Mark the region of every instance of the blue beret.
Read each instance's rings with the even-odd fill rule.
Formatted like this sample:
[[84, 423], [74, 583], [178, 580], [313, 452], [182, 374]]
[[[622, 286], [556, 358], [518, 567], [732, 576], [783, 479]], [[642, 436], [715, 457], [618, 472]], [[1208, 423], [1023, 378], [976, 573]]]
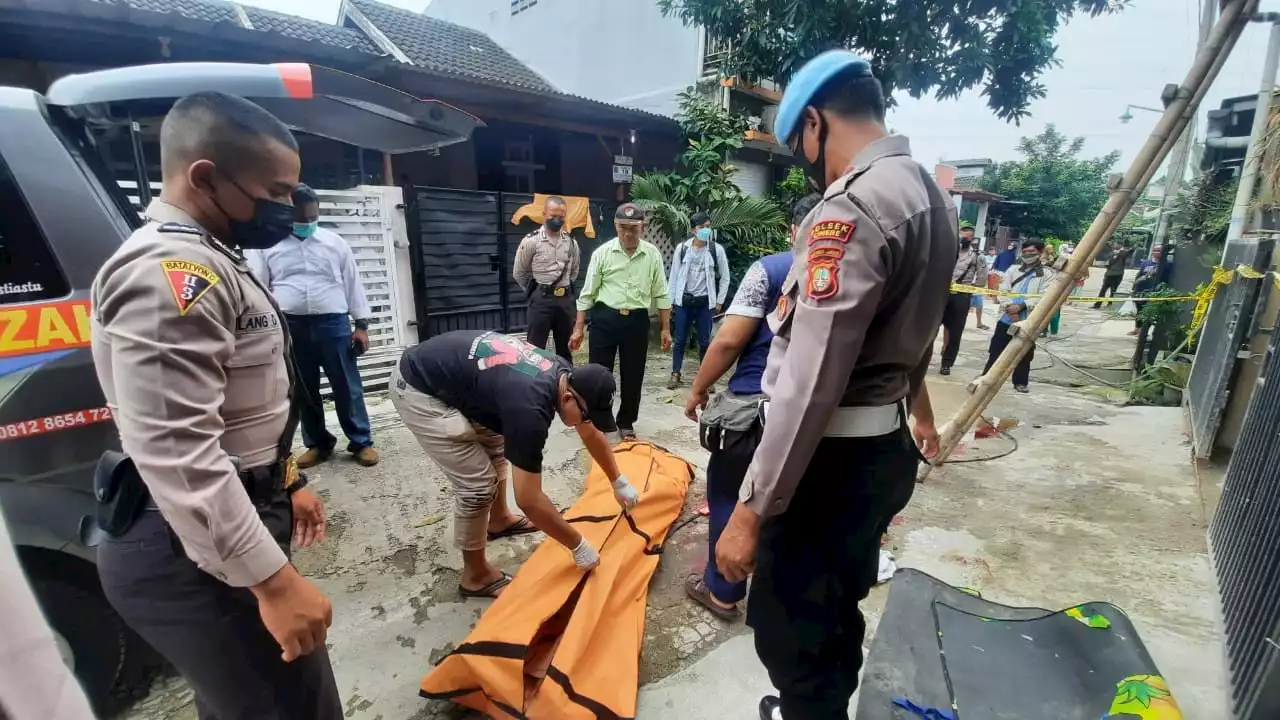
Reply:
[[872, 75], [869, 64], [853, 52], [846, 50], [831, 50], [825, 52], [803, 65], [790, 80], [779, 106], [774, 125], [774, 136], [780, 142], [786, 144], [798, 128], [804, 107], [808, 106], [826, 83], [835, 76], [851, 68], [856, 68], [859, 74]]

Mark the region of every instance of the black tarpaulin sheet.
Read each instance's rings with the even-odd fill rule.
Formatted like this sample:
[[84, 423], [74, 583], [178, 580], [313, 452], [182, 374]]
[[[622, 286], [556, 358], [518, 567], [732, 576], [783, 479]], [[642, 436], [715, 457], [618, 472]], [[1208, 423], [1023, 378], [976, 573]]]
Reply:
[[856, 720], [914, 720], [920, 716], [893, 704], [893, 698], [904, 697], [919, 707], [944, 709], [962, 720], [1179, 720], [1182, 716], [1173, 697], [1128, 617], [1118, 607], [1105, 603], [1088, 603], [1056, 612], [1038, 608], [1011, 607], [992, 602], [914, 570], [903, 569], [892, 580], [889, 598], [865, 665]]

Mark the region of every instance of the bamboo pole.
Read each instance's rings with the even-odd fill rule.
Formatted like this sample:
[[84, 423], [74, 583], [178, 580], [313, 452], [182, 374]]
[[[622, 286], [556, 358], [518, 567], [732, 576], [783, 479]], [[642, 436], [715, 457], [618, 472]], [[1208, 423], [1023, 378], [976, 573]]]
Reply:
[[1259, 0], [1236, 0], [1227, 5], [1172, 100], [1141, 150], [1094, 220], [1064, 269], [1053, 281], [1045, 295], [1026, 319], [1012, 325], [1012, 340], [989, 371], [969, 385], [970, 397], [942, 428], [939, 453], [921, 475], [922, 481], [932, 468], [945, 462], [964, 434], [977, 419], [1006, 381], [1019, 360], [1031, 348], [1051, 317], [1068, 298], [1076, 276], [1091, 265], [1098, 252], [1115, 230], [1181, 135], [1258, 5]]

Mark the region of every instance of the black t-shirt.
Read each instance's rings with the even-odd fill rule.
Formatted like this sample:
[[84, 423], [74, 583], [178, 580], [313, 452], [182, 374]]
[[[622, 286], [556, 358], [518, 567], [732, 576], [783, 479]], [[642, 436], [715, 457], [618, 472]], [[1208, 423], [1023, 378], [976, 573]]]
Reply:
[[399, 361], [402, 378], [414, 388], [435, 397], [461, 412], [465, 417], [505, 437], [505, 456], [514, 466], [532, 473], [541, 473], [543, 452], [555, 411], [559, 377], [572, 369], [567, 361], [517, 338], [490, 331], [462, 330], [438, 335], [407, 350]]

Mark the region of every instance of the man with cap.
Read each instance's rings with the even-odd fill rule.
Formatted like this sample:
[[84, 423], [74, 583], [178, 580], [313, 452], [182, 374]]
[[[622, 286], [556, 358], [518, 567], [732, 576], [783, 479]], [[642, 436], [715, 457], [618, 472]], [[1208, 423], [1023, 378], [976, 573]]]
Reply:
[[907, 426], [906, 411], [919, 395], [947, 298], [958, 246], [956, 209], [923, 168], [911, 159], [907, 139], [885, 131], [883, 90], [865, 62], [849, 51], [830, 51], [805, 64], [791, 80], [778, 111], [774, 136], [787, 142], [823, 201], [805, 220], [794, 240], [795, 261], [768, 322], [775, 333], [762, 384], [765, 395], [763, 436], [743, 482], [738, 503], [716, 545], [716, 565], [729, 583], [755, 573], [746, 611], [758, 653], [780, 693], [760, 701], [763, 720], [844, 720], [858, 678], [865, 627], [858, 605], [876, 581], [880, 534], [912, 494], [919, 455]]
[[105, 596], [128, 625], [177, 668], [193, 688], [199, 718], [342, 719], [344, 715], [324, 642], [333, 612], [329, 600], [289, 562], [290, 539], [304, 547], [323, 538], [325, 521], [320, 499], [305, 484], [290, 453], [298, 420], [292, 405], [291, 338], [271, 295], [254, 276], [242, 251], [272, 247], [293, 232], [292, 194], [299, 181], [300, 161], [296, 141], [283, 123], [247, 99], [206, 91], [177, 100], [160, 127], [163, 192], [146, 208], [146, 222], [103, 264], [92, 286], [92, 349], [97, 375], [131, 464], [116, 465], [124, 485], [118, 496], [149, 498], [129, 527], [116, 527], [97, 550], [97, 567]]
[[660, 252], [653, 244], [640, 239], [644, 221], [641, 209], [633, 203], [625, 203], [615, 213], [616, 238], [603, 244], [593, 252], [577, 305], [577, 317], [570, 343], [571, 349], [576, 350], [582, 345], [588, 314], [591, 320], [589, 361], [613, 370], [615, 359], [620, 356], [621, 399], [615, 422], [624, 440], [635, 437], [634, 424], [637, 418], [649, 343], [649, 308], [657, 307], [661, 324], [660, 343], [664, 351], [671, 349], [672, 339], [670, 329], [671, 301]]
[[[405, 424], [450, 481], [454, 494], [455, 542], [462, 552], [464, 565], [458, 590], [463, 597], [495, 597], [511, 582], [511, 576], [487, 562], [486, 541], [542, 530], [571, 551], [576, 564], [585, 571], [599, 564], [599, 552], [566, 521], [542, 491], [542, 456], [553, 419], [557, 414], [565, 425], [575, 428], [586, 449], [612, 481], [615, 497], [624, 509], [630, 509], [638, 499], [637, 491], [618, 469], [605, 433], [614, 431], [611, 405], [615, 385], [611, 371], [593, 363], [575, 369], [568, 361], [517, 338], [489, 331], [461, 330], [437, 335], [405, 351], [390, 380], [392, 402]], [[511, 464], [515, 499], [527, 517], [514, 515], [507, 504], [507, 463]]]

